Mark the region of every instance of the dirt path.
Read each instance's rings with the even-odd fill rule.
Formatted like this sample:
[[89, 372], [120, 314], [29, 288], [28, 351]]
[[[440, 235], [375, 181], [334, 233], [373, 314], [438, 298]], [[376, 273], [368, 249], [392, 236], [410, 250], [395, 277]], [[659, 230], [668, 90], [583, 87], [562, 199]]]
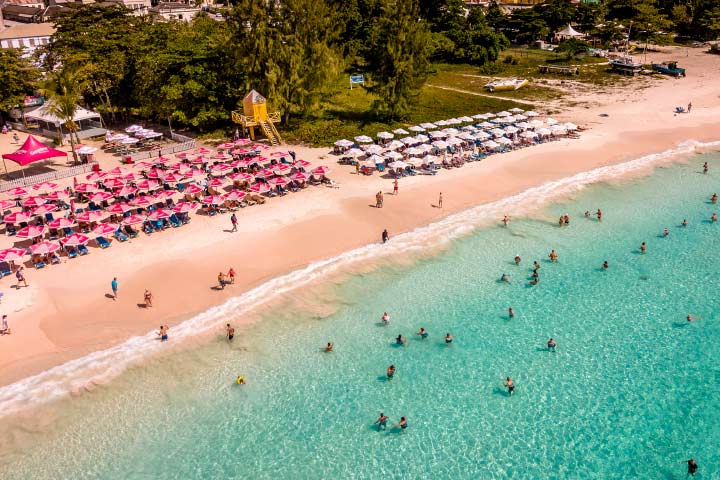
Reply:
[[426, 86], [465, 94], [484, 97], [490, 98], [498, 100], [504, 100], [520, 104], [531, 107], [539, 104], [544, 106], [545, 102], [538, 101], [531, 103], [528, 101], [509, 98], [501, 97], [494, 95], [482, 93], [459, 89], [452, 87], [441, 86], [429, 84], [426, 84]]

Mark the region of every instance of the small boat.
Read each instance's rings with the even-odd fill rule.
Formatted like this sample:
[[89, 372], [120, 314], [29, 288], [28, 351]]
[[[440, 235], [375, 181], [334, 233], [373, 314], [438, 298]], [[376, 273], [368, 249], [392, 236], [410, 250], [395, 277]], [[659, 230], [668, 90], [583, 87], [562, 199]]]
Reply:
[[641, 62], [637, 62], [629, 55], [612, 58], [609, 62], [613, 71], [618, 73], [630, 75], [634, 75], [638, 73], [642, 70], [643, 65]]
[[498, 80], [490, 82], [483, 87], [487, 89], [491, 92], [500, 91], [508, 91], [517, 90], [529, 84], [529, 81], [526, 79], [520, 79], [514, 78], [512, 79]]
[[653, 63], [652, 66], [653, 70], [660, 73], [673, 76], [677, 78], [686, 76], [685, 69], [677, 67], [677, 61], [669, 61], [658, 64]]

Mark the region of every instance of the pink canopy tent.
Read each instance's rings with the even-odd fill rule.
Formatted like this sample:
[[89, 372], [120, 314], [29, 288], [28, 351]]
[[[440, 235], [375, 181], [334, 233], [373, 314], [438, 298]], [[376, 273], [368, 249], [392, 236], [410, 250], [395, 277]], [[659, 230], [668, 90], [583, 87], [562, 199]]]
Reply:
[[[12, 153], [2, 155], [4, 166], [7, 174], [7, 168], [5, 165], [4, 160], [7, 159], [15, 162], [21, 166], [25, 166], [29, 164], [49, 158], [62, 157], [67, 157], [66, 153], [46, 146], [31, 135], [29, 135], [21, 148]], [[23, 175], [24, 177], [24, 168]]]

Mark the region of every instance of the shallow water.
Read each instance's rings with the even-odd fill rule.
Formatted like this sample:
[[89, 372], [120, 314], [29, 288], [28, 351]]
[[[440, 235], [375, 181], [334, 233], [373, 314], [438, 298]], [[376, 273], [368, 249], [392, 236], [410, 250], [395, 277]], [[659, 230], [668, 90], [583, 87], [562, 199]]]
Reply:
[[[707, 220], [720, 206], [707, 203], [709, 195], [720, 188], [720, 155], [708, 154], [693, 157], [689, 164], [659, 169], [650, 177], [619, 185], [600, 184], [578, 194], [575, 199], [547, 207], [547, 220], [514, 220], [508, 228], [491, 227], [455, 242], [446, 252], [406, 268], [388, 267], [371, 274], [357, 275], [332, 290], [335, 313], [322, 317], [300, 312], [290, 303], [267, 314], [263, 321], [238, 335], [231, 346], [223, 340], [158, 359], [124, 373], [109, 385], [47, 407], [20, 422], [6, 418], [1, 427], [0, 478], [468, 478], [684, 478], [683, 459], [697, 458], [703, 479], [720, 477], [719, 441], [720, 321], [717, 297], [720, 226]], [[406, 415], [410, 428], [378, 432], [371, 425], [381, 410], [394, 422]], [[539, 286], [527, 286], [533, 258], [541, 262]], [[511, 375], [517, 386], [515, 395], [508, 398], [502, 380]], [[603, 222], [582, 218], [584, 210], [604, 210]], [[555, 219], [566, 211], [572, 216], [571, 227], [558, 228]], [[378, 320], [384, 309], [392, 312], [391, 326], [382, 326]], [[406, 348], [391, 345], [398, 332], [409, 338]], [[390, 363], [398, 367], [395, 379], [387, 382], [384, 373]], [[561, 255], [557, 265], [545, 260], [552, 247]], [[554, 354], [543, 346], [551, 335], [559, 344]], [[431, 333], [424, 342], [414, 335], [422, 325]], [[714, 166], [709, 176], [699, 173], [705, 159]], [[320, 352], [327, 341], [335, 342], [335, 353]], [[239, 388], [233, 381], [243, 374], [249, 383]], [[511, 277], [510, 285], [497, 282], [503, 271]], [[456, 338], [450, 347], [442, 339], [448, 331]], [[699, 321], [687, 323], [685, 314], [702, 315]], [[520, 268], [511, 260], [518, 253], [524, 258]], [[649, 244], [644, 256], [637, 249], [643, 240]], [[672, 230], [668, 238], [661, 237], [664, 226]], [[606, 272], [599, 267], [605, 259], [611, 264]], [[511, 304], [517, 317], [506, 317]], [[326, 291], [314, 301], [328, 301]]]

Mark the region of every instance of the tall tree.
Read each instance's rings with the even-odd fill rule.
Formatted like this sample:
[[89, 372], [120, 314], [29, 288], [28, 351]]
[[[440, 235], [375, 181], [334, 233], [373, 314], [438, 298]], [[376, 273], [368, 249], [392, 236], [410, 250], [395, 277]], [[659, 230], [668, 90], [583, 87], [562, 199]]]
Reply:
[[447, 37], [454, 43], [453, 57], [445, 60], [467, 63], [480, 66], [486, 63], [495, 61], [501, 52], [508, 44], [507, 39], [501, 34], [496, 33], [488, 24], [484, 14], [478, 9], [473, 9], [466, 17], [459, 17], [453, 28], [446, 33]]
[[387, 0], [383, 8], [383, 15], [377, 22], [372, 41], [372, 53], [367, 60], [373, 83], [367, 89], [377, 95], [378, 99], [373, 107], [378, 113], [394, 119], [401, 118], [407, 113], [410, 104], [424, 83], [427, 75], [429, 51], [429, 29], [427, 23], [419, 17], [417, 0], [410, 0], [403, 3]]
[[22, 58], [19, 51], [14, 49], [0, 49], [0, 110], [9, 110], [17, 105], [22, 104], [25, 96], [32, 94], [35, 86], [35, 82], [39, 77], [38, 69], [33, 66], [30, 62]]
[[79, 162], [75, 147], [77, 137], [78, 127], [74, 120], [77, 110], [78, 103], [81, 98], [81, 92], [83, 87], [83, 83], [77, 72], [73, 71], [66, 67], [63, 67], [52, 74], [46, 82], [44, 93], [49, 99], [49, 111], [61, 120], [63, 125], [69, 132], [69, 139], [75, 163]]

